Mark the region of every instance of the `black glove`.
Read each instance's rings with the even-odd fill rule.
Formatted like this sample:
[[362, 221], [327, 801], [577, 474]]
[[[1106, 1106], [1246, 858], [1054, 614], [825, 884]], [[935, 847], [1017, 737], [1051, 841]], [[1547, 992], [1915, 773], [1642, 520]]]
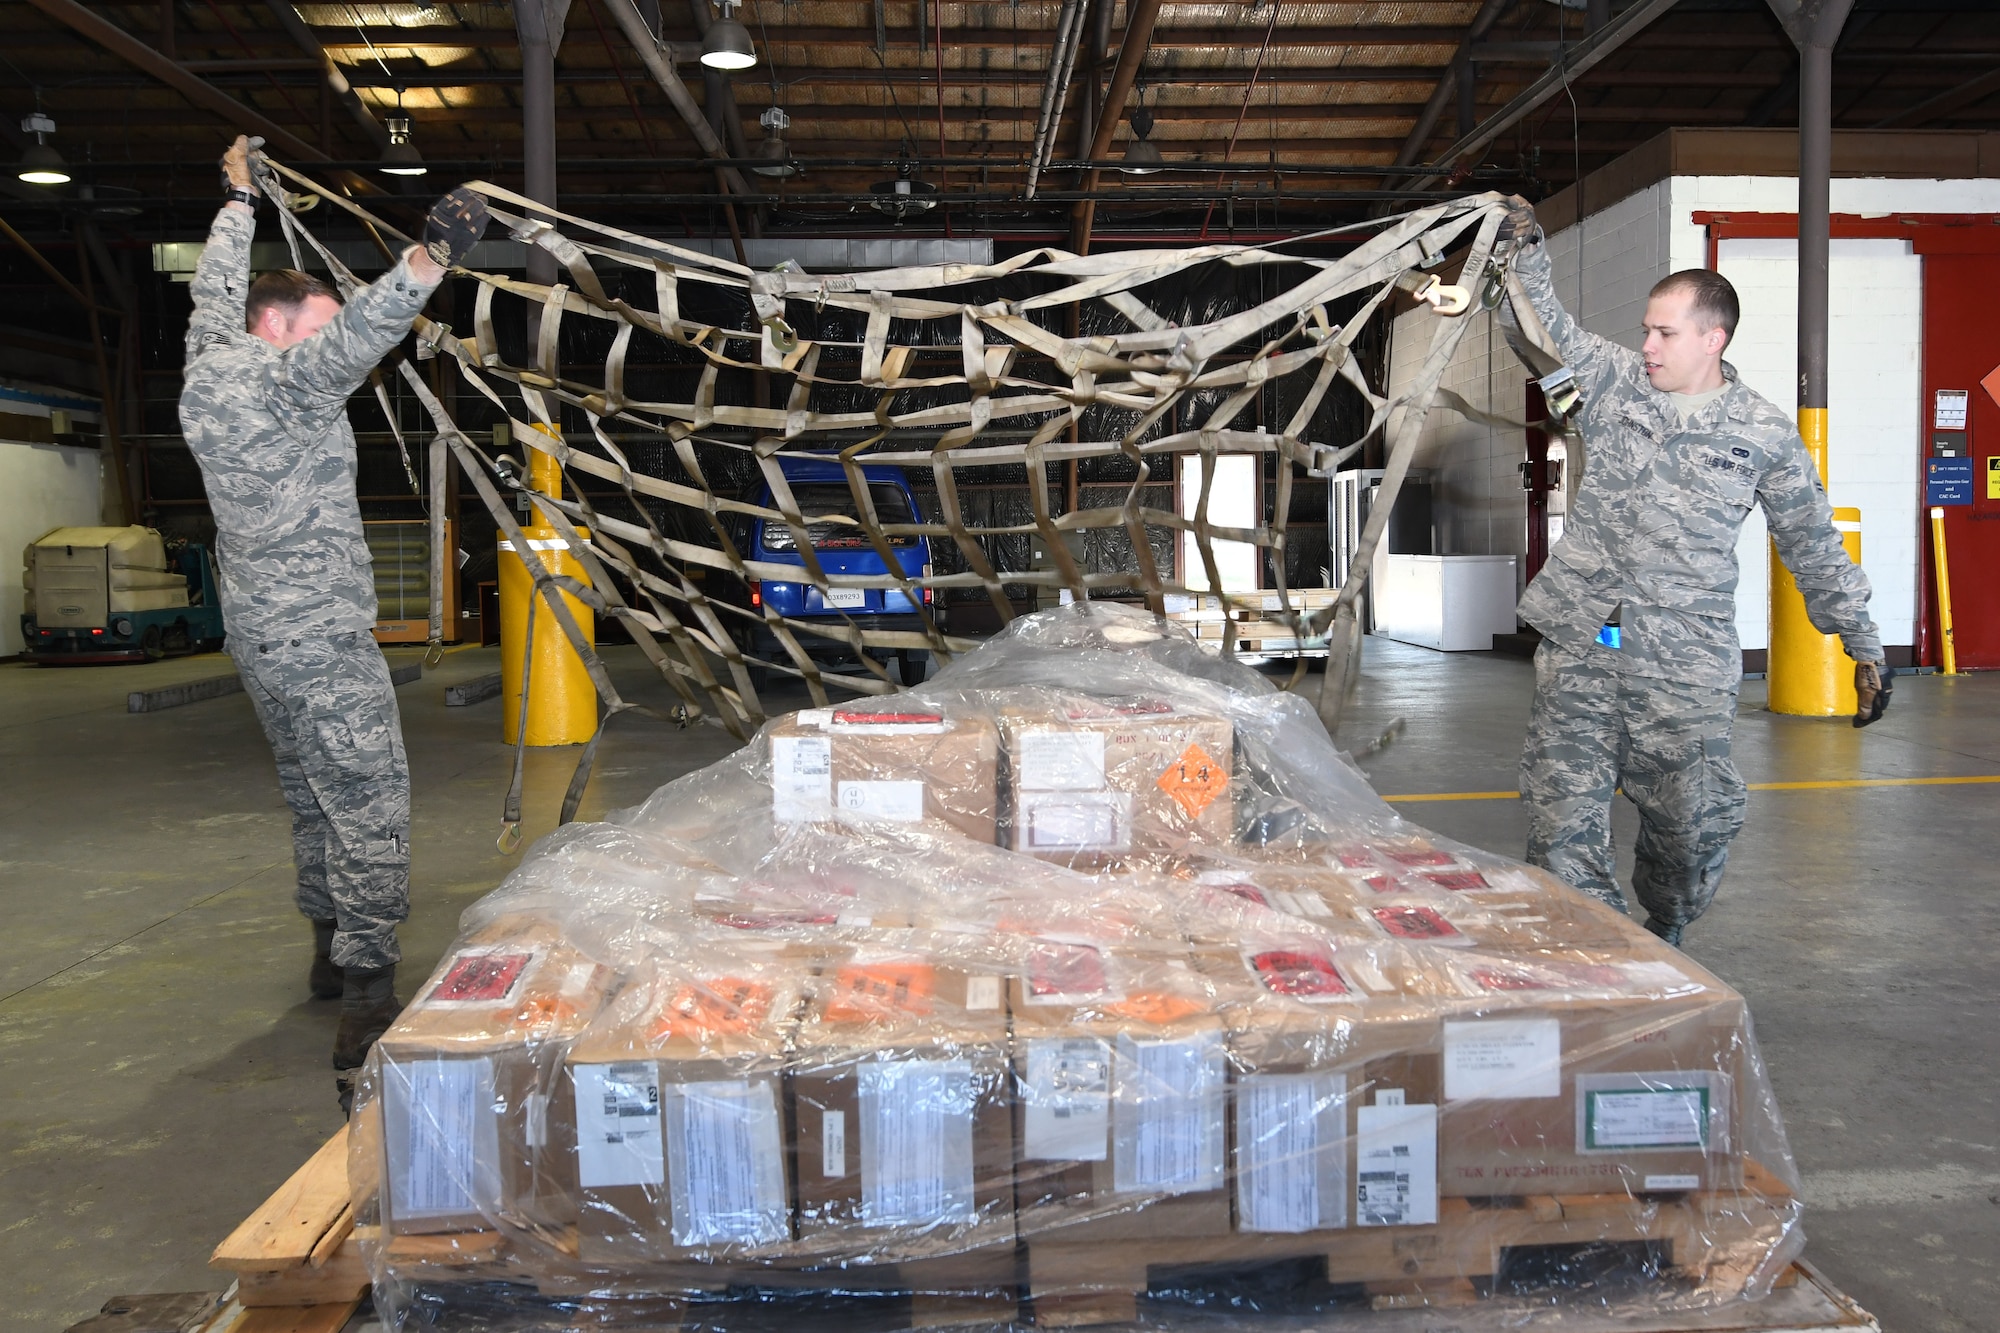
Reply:
[[1855, 682], [1858, 705], [1852, 724], [1857, 728], [1867, 726], [1880, 718], [1890, 703], [1893, 690], [1894, 669], [1884, 662], [1858, 662], [1855, 669]]
[[427, 215], [422, 235], [422, 243], [427, 253], [440, 267], [451, 268], [464, 259], [483, 235], [491, 219], [483, 199], [468, 187], [460, 187], [446, 194], [435, 202]]
[[1538, 223], [1533, 206], [1523, 196], [1515, 195], [1508, 198], [1509, 211], [1504, 217], [1496, 234], [1496, 239], [1500, 241], [1526, 241], [1533, 237], [1538, 228]]

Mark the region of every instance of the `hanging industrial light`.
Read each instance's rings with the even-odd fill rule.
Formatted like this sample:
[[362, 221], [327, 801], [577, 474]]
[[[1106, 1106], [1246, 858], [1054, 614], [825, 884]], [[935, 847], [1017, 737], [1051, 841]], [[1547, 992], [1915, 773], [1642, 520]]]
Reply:
[[55, 132], [56, 126], [52, 119], [38, 109], [21, 121], [22, 132], [34, 135], [36, 141], [24, 151], [17, 173], [19, 181], [37, 185], [59, 185], [69, 183], [72, 178], [61, 155], [45, 138]]
[[750, 170], [762, 176], [784, 178], [796, 174], [797, 168], [793, 162], [785, 134], [791, 123], [790, 117], [782, 108], [774, 104], [759, 117], [759, 124], [765, 129], [765, 138], [755, 154], [759, 161]]
[[710, 24], [703, 37], [700, 63], [710, 68], [727, 71], [746, 69], [755, 65], [757, 57], [751, 36], [743, 24], [732, 15], [738, 0], [717, 0], [722, 15]]
[[878, 182], [870, 186], [872, 208], [900, 222], [908, 217], [925, 212], [936, 206], [937, 186], [916, 178], [917, 164], [906, 155], [899, 161], [897, 178], [891, 181]]
[[1139, 175], [1153, 174], [1163, 169], [1164, 161], [1159, 149], [1148, 137], [1155, 123], [1151, 114], [1142, 106], [1132, 113], [1130, 121], [1135, 136], [1127, 145], [1120, 170], [1126, 174]]
[[384, 149], [379, 165], [383, 173], [403, 176], [418, 176], [426, 174], [427, 168], [418, 150], [410, 140], [412, 121], [401, 115], [385, 118], [384, 125], [389, 137], [389, 143]]

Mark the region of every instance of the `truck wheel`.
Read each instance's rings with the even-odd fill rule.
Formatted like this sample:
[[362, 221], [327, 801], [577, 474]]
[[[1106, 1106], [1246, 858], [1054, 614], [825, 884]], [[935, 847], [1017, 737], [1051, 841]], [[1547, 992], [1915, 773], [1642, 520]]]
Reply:
[[140, 647], [147, 662], [160, 660], [165, 657], [164, 637], [160, 627], [156, 624], [147, 626], [142, 635]]
[[903, 685], [907, 688], [913, 687], [923, 682], [928, 672], [930, 653], [920, 650], [905, 650], [898, 650], [899, 671]]

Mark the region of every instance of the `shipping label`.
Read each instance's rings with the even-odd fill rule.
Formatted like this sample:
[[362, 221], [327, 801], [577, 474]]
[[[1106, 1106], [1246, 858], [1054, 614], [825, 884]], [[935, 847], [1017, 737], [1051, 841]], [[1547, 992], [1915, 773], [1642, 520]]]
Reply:
[[1021, 732], [1014, 779], [1017, 790], [1097, 792], [1105, 786], [1105, 734], [1099, 730], [1031, 729]]
[[1720, 1146], [1715, 1141], [1723, 1120], [1720, 1090], [1726, 1085], [1719, 1075], [1697, 1071], [1663, 1071], [1652, 1073], [1594, 1074], [1578, 1078], [1577, 1144], [1581, 1152], [1681, 1151], [1708, 1152]]
[[1345, 1077], [1337, 1073], [1251, 1075], [1237, 1083], [1237, 1207], [1242, 1230], [1254, 1232], [1296, 1233], [1344, 1226], [1347, 1193]]
[[619, 1186], [657, 1186], [665, 1182], [665, 1162], [660, 1113], [660, 1089], [656, 1066], [648, 1061], [607, 1064], [580, 1064], [573, 1067], [577, 1130], [579, 1182], [585, 1189]]
[[1225, 1074], [1223, 1042], [1220, 1034], [1209, 1033], [1185, 1040], [1141, 1041], [1121, 1034], [1116, 1041], [1113, 1178], [1116, 1192], [1174, 1195], [1215, 1190], [1223, 1185], [1224, 1106]]
[[1438, 1219], [1437, 1153], [1437, 1106], [1404, 1103], [1401, 1092], [1379, 1091], [1375, 1105], [1357, 1108], [1355, 1221], [1360, 1226], [1435, 1225]]
[[773, 816], [781, 822], [821, 821], [832, 818], [831, 739], [821, 736], [775, 736], [771, 739]]
[[783, 1170], [783, 1141], [775, 1089], [770, 1081], [729, 1080], [669, 1086], [667, 1100], [673, 1239], [679, 1247], [774, 1244], [789, 1238], [788, 1203]]
[[390, 1166], [389, 1211], [395, 1220], [416, 1220], [491, 1211], [498, 1203], [497, 1167], [498, 1135], [493, 1113], [494, 1073], [491, 1059], [480, 1057], [383, 1061], [386, 1147]]
[[1054, 792], [1024, 792], [1017, 795], [1017, 820], [1020, 827], [1020, 849], [1032, 852], [1112, 852], [1130, 849], [1130, 795], [1120, 792]]
[[1102, 1161], [1108, 1156], [1112, 1052], [1108, 1042], [1092, 1038], [1033, 1039], [1026, 1044], [1026, 1066], [1022, 1095], [1025, 1111], [1023, 1156], [1029, 1160]]
[[880, 1061], [861, 1066], [858, 1079], [861, 1123], [862, 1222], [869, 1227], [922, 1227], [970, 1224], [976, 1217], [973, 1170], [974, 1091], [970, 1065], [962, 1061]]
[[1562, 1041], [1559, 1019], [1495, 1019], [1444, 1023], [1444, 1079], [1446, 1100], [1551, 1098], [1561, 1096]]

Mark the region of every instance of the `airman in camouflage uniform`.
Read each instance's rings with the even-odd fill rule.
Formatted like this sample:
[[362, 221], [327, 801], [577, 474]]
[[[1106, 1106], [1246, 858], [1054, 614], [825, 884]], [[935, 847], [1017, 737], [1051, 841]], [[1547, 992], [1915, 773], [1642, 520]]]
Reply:
[[223, 163], [235, 191], [214, 220], [194, 281], [180, 417], [186, 440], [201, 469], [215, 520], [227, 644], [273, 751], [293, 824], [298, 906], [317, 928], [313, 993], [345, 1002], [333, 1062], [351, 1071], [395, 1014], [396, 927], [408, 914], [410, 783], [397, 706], [386, 663], [372, 636], [378, 605], [356, 494], [355, 441], [346, 413], [347, 399], [400, 341], [442, 279], [454, 250], [415, 250], [343, 306], [322, 282], [288, 271], [249, 282], [256, 195], [249, 185], [247, 141], [239, 139]]
[[[1574, 414], [1587, 462], [1562, 538], [1520, 602], [1520, 616], [1544, 635], [1536, 660], [1536, 694], [1522, 762], [1522, 787], [1530, 812], [1528, 859], [1623, 911], [1608, 817], [1610, 799], [1620, 787], [1641, 813], [1633, 888], [1654, 932], [1673, 942], [1711, 903], [1745, 812], [1746, 787], [1729, 755], [1742, 661], [1734, 624], [1738, 534], [1753, 505], [1759, 505], [1816, 628], [1839, 635], [1859, 667], [1864, 723], [1881, 715], [1888, 675], [1876, 626], [1868, 616], [1869, 580], [1845, 552], [1817, 471], [1790, 417], [1746, 386], [1720, 354], [1736, 321], [1734, 294], [1718, 276], [1695, 271], [1660, 283], [1647, 314], [1647, 351], [1635, 352], [1582, 330], [1561, 306], [1551, 282], [1548, 252], [1524, 203], [1509, 222], [1520, 238], [1513, 264], [1533, 307], [1574, 376], [1583, 402]], [[1659, 339], [1706, 339], [1706, 384], [1687, 378], [1705, 364], [1693, 345], [1662, 352]], [[1702, 321], [1692, 292], [1706, 292], [1729, 310], [1725, 319]], [[1502, 321], [1519, 338], [1512, 311], [1503, 304]]]

